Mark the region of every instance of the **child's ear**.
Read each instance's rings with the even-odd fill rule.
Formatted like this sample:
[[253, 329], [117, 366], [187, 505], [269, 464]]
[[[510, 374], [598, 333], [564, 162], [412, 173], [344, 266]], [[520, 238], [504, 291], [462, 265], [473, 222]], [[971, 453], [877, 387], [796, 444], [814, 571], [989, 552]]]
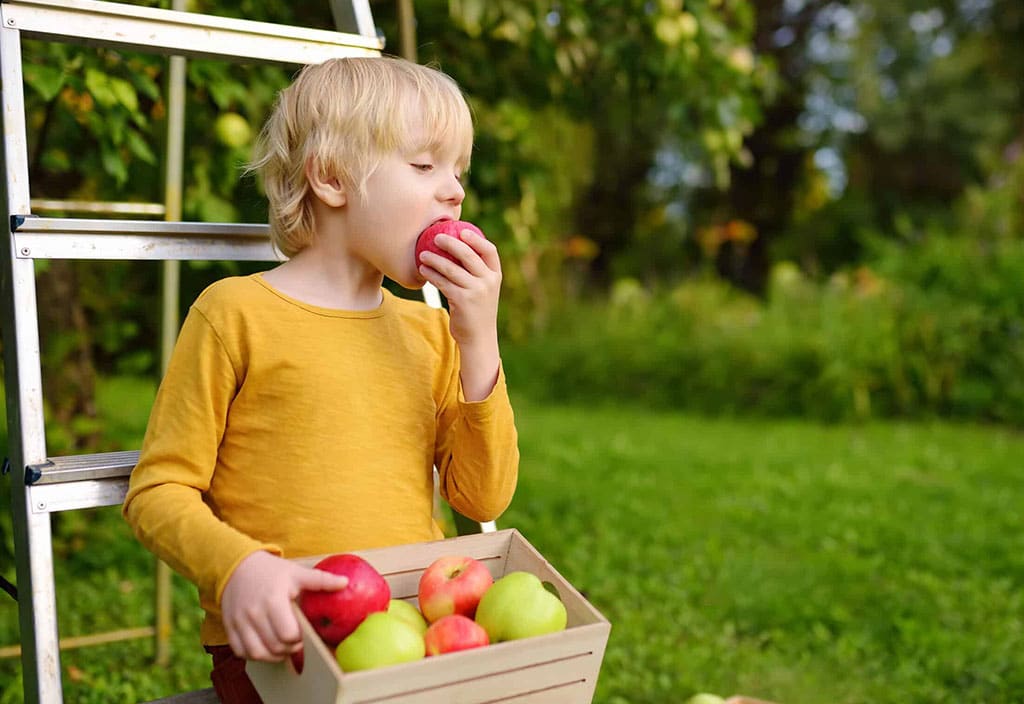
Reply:
[[346, 192], [339, 178], [323, 174], [314, 156], [306, 161], [305, 174], [308, 182], [313, 192], [322, 202], [331, 207], [340, 207], [345, 205], [347, 201]]

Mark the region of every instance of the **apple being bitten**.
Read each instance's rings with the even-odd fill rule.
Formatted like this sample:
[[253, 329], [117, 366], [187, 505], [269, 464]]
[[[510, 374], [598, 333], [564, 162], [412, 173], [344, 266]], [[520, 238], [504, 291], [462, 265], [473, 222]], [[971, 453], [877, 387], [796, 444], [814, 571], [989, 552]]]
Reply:
[[482, 231], [475, 225], [467, 221], [455, 220], [443, 220], [435, 223], [424, 230], [418, 237], [415, 248], [415, 257], [417, 266], [421, 264], [420, 256], [423, 251], [430, 251], [455, 263], [459, 263], [451, 254], [437, 247], [435, 240], [438, 234], [446, 234], [460, 240], [462, 230], [470, 230], [484, 238]]
[[470, 618], [457, 614], [453, 614], [443, 617], [431, 624], [424, 635], [427, 656], [437, 655], [480, 647], [488, 645], [490, 641], [487, 632], [482, 627]]
[[347, 587], [332, 591], [302, 591], [298, 598], [298, 605], [316, 632], [327, 645], [332, 647], [338, 644], [357, 628], [369, 614], [388, 610], [390, 600], [390, 588], [387, 582], [371, 564], [357, 555], [347, 553], [328, 556], [313, 567], [348, 577]]
[[418, 588], [418, 600], [420, 611], [430, 624], [445, 616], [452, 614], [459, 614], [470, 618], [474, 617], [478, 604], [484, 594], [494, 582], [492, 575], [483, 563], [471, 557], [463, 556], [445, 556], [437, 559], [426, 568], [421, 575]]
[[476, 620], [487, 632], [491, 643], [514, 640], [546, 634], [564, 630], [567, 624], [567, 610], [559, 597], [548, 591], [538, 577], [525, 571], [513, 571], [496, 580], [493, 585], [484, 595], [477, 608]]

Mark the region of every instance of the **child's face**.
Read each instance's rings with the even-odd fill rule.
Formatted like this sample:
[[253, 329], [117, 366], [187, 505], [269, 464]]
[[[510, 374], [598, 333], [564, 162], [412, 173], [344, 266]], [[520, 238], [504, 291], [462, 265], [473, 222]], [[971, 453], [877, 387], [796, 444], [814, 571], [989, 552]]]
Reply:
[[420, 288], [424, 283], [418, 272], [414, 245], [420, 232], [439, 219], [459, 219], [465, 192], [461, 183], [460, 169], [452, 156], [422, 152], [412, 154], [391, 153], [383, 157], [378, 167], [366, 182], [364, 196], [355, 195], [347, 200], [350, 241], [353, 250], [387, 276], [406, 288]]

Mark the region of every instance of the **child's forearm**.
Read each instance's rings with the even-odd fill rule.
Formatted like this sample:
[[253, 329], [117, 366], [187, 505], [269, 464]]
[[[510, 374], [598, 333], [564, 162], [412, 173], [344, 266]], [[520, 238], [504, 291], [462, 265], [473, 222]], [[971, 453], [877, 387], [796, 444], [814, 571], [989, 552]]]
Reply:
[[280, 550], [244, 535], [215, 516], [194, 488], [175, 484], [164, 484], [139, 491], [130, 492], [122, 511], [136, 536], [145, 547], [167, 563], [177, 572], [197, 585], [204, 593], [216, 594], [239, 559], [255, 550], [263, 549], [279, 555]]
[[460, 378], [464, 399], [468, 402], [477, 402], [486, 399], [492, 392], [498, 377], [500, 362], [500, 356], [496, 333], [493, 337], [474, 344], [467, 344], [460, 347]]

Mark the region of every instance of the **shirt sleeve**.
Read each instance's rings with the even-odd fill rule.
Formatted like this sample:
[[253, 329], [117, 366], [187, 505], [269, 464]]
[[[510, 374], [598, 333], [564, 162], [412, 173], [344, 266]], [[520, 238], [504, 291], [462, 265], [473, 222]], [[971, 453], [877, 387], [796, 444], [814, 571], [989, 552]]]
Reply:
[[230, 405], [245, 374], [238, 363], [232, 359], [219, 334], [194, 305], [186, 318], [152, 410], [137, 466], [132, 472], [122, 512], [140, 542], [185, 577], [197, 584], [201, 592], [215, 594], [218, 603], [225, 583], [239, 562], [253, 552], [262, 549], [281, 555], [279, 547], [258, 542], [218, 519], [204, 499], [204, 494], [210, 487]]
[[519, 461], [518, 441], [513, 412], [507, 391], [504, 369], [500, 367], [496, 384], [489, 396], [479, 402], [467, 402], [462, 396], [456, 364], [439, 418], [435, 460], [440, 479], [440, 493], [453, 509], [473, 520], [490, 521], [500, 516], [511, 502], [517, 485]]

